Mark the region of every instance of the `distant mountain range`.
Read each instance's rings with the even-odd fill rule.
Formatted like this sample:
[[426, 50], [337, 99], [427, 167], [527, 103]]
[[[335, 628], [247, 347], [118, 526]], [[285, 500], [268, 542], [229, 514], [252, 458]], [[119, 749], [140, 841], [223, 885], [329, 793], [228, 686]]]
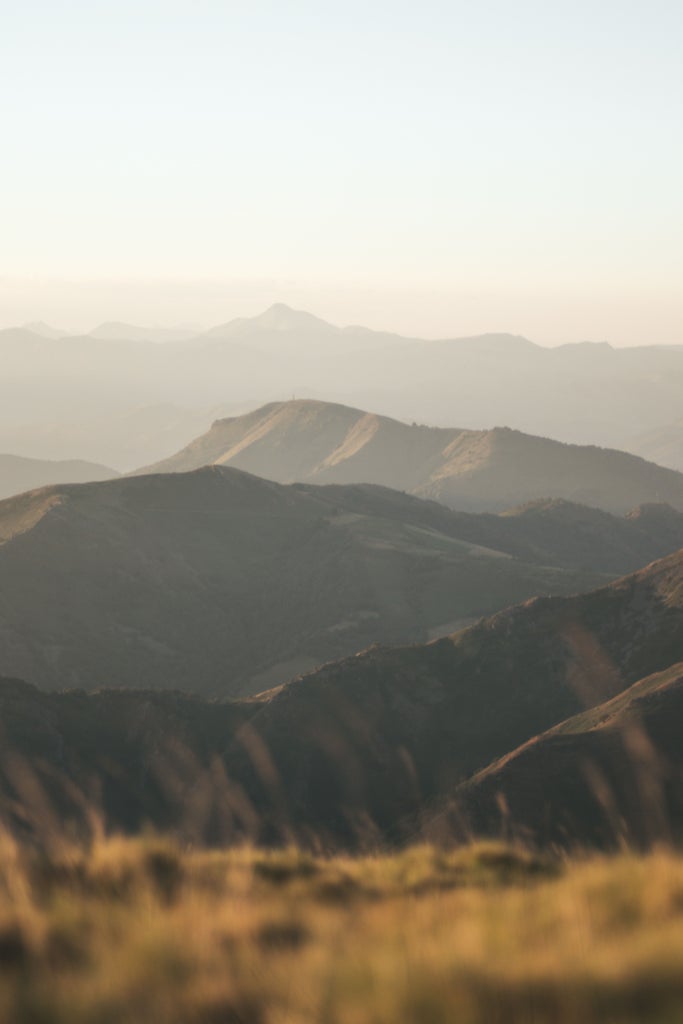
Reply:
[[79, 460], [52, 461], [29, 459], [0, 453], [0, 499], [52, 484], [87, 482], [105, 480], [119, 475], [115, 471], [107, 467]]
[[666, 502], [683, 510], [683, 475], [617, 450], [565, 444], [503, 428], [481, 431], [412, 426], [364, 411], [330, 403], [304, 400], [270, 404], [248, 414], [215, 422], [209, 431], [175, 455], [139, 472], [185, 472], [208, 464], [229, 465], [284, 483], [303, 480], [318, 483], [376, 483], [437, 500], [455, 509], [478, 511], [500, 511], [533, 499], [560, 498], [622, 513], [644, 502]]
[[[614, 349], [605, 344], [575, 344], [549, 350], [517, 335], [496, 334], [429, 342], [356, 326], [339, 328], [312, 315], [278, 304], [256, 317], [238, 319], [192, 336], [191, 329], [139, 328], [130, 324], [107, 323], [82, 336], [65, 336], [43, 324], [0, 331], [0, 448], [26, 456], [60, 458], [76, 456], [127, 470], [162, 459], [196, 435], [198, 419], [206, 430], [217, 407], [244, 410], [294, 395], [359, 407], [409, 422], [486, 431], [498, 426], [568, 442], [637, 449], [640, 437], [676, 421], [683, 403], [683, 346]], [[174, 438], [161, 423], [158, 435], [148, 431], [137, 435], [134, 414], [159, 407], [178, 410]]]
[[157, 328], [145, 328], [121, 322], [104, 322], [88, 332], [87, 337], [105, 341], [151, 342], [156, 343], [181, 342], [186, 341], [195, 336], [197, 332], [191, 329]]
[[420, 835], [468, 835], [470, 830], [564, 846], [616, 846], [625, 839], [646, 846], [668, 838], [683, 839], [683, 749], [679, 741], [683, 703], [683, 553], [678, 553], [601, 589], [575, 597], [537, 599], [502, 612], [470, 628], [425, 645], [373, 649], [325, 666], [253, 700], [210, 703], [195, 697], [148, 691], [46, 694], [12, 679], [0, 682], [4, 734], [0, 757], [0, 818], [13, 832], [33, 834], [53, 827], [49, 808], [57, 807], [60, 820], [87, 826], [91, 813], [100, 813], [108, 828], [139, 829], [145, 822], [199, 841], [302, 841], [333, 848], [412, 839]]

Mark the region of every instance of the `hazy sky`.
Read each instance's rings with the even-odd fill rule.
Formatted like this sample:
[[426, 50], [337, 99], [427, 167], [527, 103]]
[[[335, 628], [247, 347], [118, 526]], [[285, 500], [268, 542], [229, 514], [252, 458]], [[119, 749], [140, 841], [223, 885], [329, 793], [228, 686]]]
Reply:
[[683, 4], [679, 1], [434, 0], [379, 2], [163, 0], [27, 0], [11, 5], [5, 0], [0, 35], [0, 96], [3, 159], [0, 198], [0, 324], [41, 318], [80, 328], [111, 317], [147, 323], [214, 322], [257, 312], [271, 301], [289, 301], [331, 319], [431, 336], [507, 329], [550, 343], [591, 338], [623, 343], [683, 341], [683, 149], [680, 109], [683, 92]]

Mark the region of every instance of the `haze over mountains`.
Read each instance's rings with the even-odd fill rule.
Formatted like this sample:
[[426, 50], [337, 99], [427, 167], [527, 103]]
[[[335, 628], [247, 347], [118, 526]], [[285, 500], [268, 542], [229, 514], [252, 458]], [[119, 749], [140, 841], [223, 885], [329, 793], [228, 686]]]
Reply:
[[88, 482], [108, 479], [119, 475], [108, 467], [77, 460], [52, 461], [29, 459], [0, 453], [0, 499], [52, 484]]
[[140, 472], [172, 472], [192, 470], [208, 464], [231, 465], [280, 482], [350, 483], [371, 482], [425, 496], [460, 510], [501, 511], [527, 501], [551, 496], [623, 513], [644, 502], [667, 502], [683, 510], [683, 475], [622, 452], [597, 447], [568, 445], [502, 428], [480, 431], [413, 426], [363, 411], [329, 403], [301, 400], [272, 404], [242, 416], [216, 421], [208, 432], [175, 455]]
[[629, 449], [647, 459], [664, 466], [668, 466], [679, 471], [683, 471], [683, 419], [677, 419], [676, 421], [640, 435], [629, 443]]
[[[85, 827], [94, 800], [109, 827], [137, 830], [147, 823], [202, 841], [313, 842], [335, 847], [400, 840], [446, 829], [454, 837], [515, 831], [543, 844], [609, 846], [625, 838], [643, 846], [682, 832], [683, 764], [677, 750], [683, 654], [683, 474], [602, 444], [630, 441], [663, 461], [676, 462], [683, 349], [616, 350], [594, 344], [547, 350], [512, 335], [429, 342], [330, 324], [279, 304], [259, 316], [200, 332], [105, 323], [83, 337], [64, 336], [46, 324], [0, 333], [0, 441], [78, 456], [104, 451], [118, 467], [148, 466], [121, 478], [101, 464], [0, 457], [0, 523], [0, 725], [0, 819], [15, 834], [38, 835], [41, 813], [15, 771], [23, 758], [58, 817]], [[291, 391], [309, 397], [266, 401]]]
[[[0, 330], [0, 448], [21, 455], [45, 458], [83, 458], [127, 470], [165, 458], [210, 425], [217, 415], [244, 411], [293, 395], [346, 404], [410, 422], [487, 431], [499, 425], [568, 442], [638, 450], [640, 436], [677, 420], [683, 399], [683, 348], [676, 346], [615, 349], [605, 344], [577, 344], [548, 349], [517, 336], [500, 334], [441, 341], [424, 341], [357, 327], [340, 328], [279, 303], [256, 318], [242, 318], [192, 336], [191, 329], [138, 328], [128, 324], [105, 323], [84, 336], [62, 336], [45, 326]], [[138, 433], [137, 416], [150, 424], [149, 408], [167, 410], [158, 427]]]

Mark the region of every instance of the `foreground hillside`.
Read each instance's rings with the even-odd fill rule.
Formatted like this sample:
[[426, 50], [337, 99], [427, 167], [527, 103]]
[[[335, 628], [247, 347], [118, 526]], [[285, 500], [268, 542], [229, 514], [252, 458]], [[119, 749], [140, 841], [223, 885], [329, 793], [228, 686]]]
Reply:
[[280, 482], [307, 481], [318, 483], [376, 483], [436, 500], [453, 508], [475, 511], [500, 511], [533, 499], [562, 498], [622, 514], [645, 502], [667, 502], [683, 510], [683, 475], [623, 452], [590, 446], [569, 445], [503, 428], [481, 431], [411, 425], [330, 402], [293, 401], [267, 405], [249, 414], [215, 422], [209, 432], [172, 457], [147, 468], [144, 472], [185, 472], [209, 464], [230, 465]]
[[51, 461], [25, 458], [12, 455], [0, 454], [0, 500], [20, 493], [52, 484], [88, 482], [105, 480], [118, 475], [115, 471], [105, 466], [79, 460]]
[[[115, 686], [176, 688], [225, 696], [256, 692], [324, 662], [352, 653], [372, 643], [426, 640], [474, 618], [539, 593], [575, 592], [605, 578], [593, 568], [601, 563], [599, 539], [572, 559], [562, 522], [543, 548], [521, 550], [524, 515], [497, 525], [464, 519], [439, 506], [381, 489], [286, 487], [229, 468], [211, 467], [188, 474], [150, 476], [37, 491], [0, 503], [0, 671], [50, 688]], [[635, 521], [624, 526], [615, 545], [604, 547], [627, 565], [663, 542], [666, 550], [682, 542], [681, 516], [663, 513], [673, 533]], [[612, 557], [602, 564], [615, 575]]]
[[458, 833], [458, 822], [467, 822], [467, 833], [500, 835], [510, 830], [543, 845], [610, 847], [622, 843], [643, 848], [664, 841], [680, 842], [683, 837], [683, 751], [680, 744], [683, 725], [683, 663], [645, 678], [604, 703], [571, 718], [505, 756], [456, 789], [451, 798], [453, 811], [443, 811], [429, 823], [435, 831]]
[[[511, 751], [568, 718], [603, 704], [640, 680], [683, 660], [683, 553], [679, 553], [599, 590], [575, 597], [538, 599], [502, 612], [452, 636], [419, 647], [377, 648], [326, 666], [279, 689], [258, 709], [241, 744], [228, 753], [229, 773], [265, 812], [266, 835], [276, 834], [289, 821], [348, 842], [355, 833], [406, 836], [421, 808]], [[577, 815], [575, 841], [590, 842], [593, 830], [588, 818]], [[676, 753], [671, 782], [679, 801], [683, 782], [681, 754]], [[262, 772], [255, 751], [268, 750], [269, 774]], [[671, 721], [680, 732], [680, 709], [674, 704]], [[668, 742], [655, 732], [650, 743]], [[611, 828], [612, 842], [620, 838]]]
[[53, 829], [91, 836], [95, 811], [108, 829], [136, 832], [146, 823], [195, 843], [286, 843], [293, 839], [315, 848], [373, 848], [386, 842], [401, 843], [421, 835], [515, 834], [543, 845], [615, 847], [624, 841], [647, 848], [667, 840], [682, 841], [683, 775], [681, 663], [683, 659], [683, 552], [596, 591], [574, 597], [535, 599], [430, 644], [375, 648], [326, 665], [258, 697], [229, 702], [147, 690], [44, 693], [18, 680], [0, 680], [0, 715], [4, 729], [0, 758], [0, 819], [9, 833], [43, 839]]
[[0, 1017], [15, 1024], [117, 1024], [142, 1020], [163, 1024], [423, 1024], [606, 1024], [672, 1024], [683, 1016], [683, 862], [672, 853], [552, 864], [509, 847], [477, 845], [450, 852], [423, 845], [390, 857], [317, 859], [291, 849], [269, 854], [243, 849], [227, 853], [184, 853], [161, 841], [126, 842], [96, 842], [90, 851], [68, 850], [38, 857], [5, 844], [0, 871]]

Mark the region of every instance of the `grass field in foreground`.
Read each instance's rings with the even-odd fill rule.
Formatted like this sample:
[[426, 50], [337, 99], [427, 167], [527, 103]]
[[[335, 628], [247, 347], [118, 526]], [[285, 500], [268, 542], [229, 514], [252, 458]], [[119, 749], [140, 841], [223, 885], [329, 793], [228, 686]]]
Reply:
[[664, 852], [553, 864], [516, 849], [481, 844], [448, 852], [424, 846], [387, 856], [319, 859], [297, 851], [182, 852], [164, 840], [109, 840], [96, 842], [90, 850], [38, 856], [5, 841], [0, 852], [0, 1020], [9, 1024], [147, 1024], [505, 1024], [612, 1024], [642, 1021], [675, 1024], [683, 1019], [683, 857]]

